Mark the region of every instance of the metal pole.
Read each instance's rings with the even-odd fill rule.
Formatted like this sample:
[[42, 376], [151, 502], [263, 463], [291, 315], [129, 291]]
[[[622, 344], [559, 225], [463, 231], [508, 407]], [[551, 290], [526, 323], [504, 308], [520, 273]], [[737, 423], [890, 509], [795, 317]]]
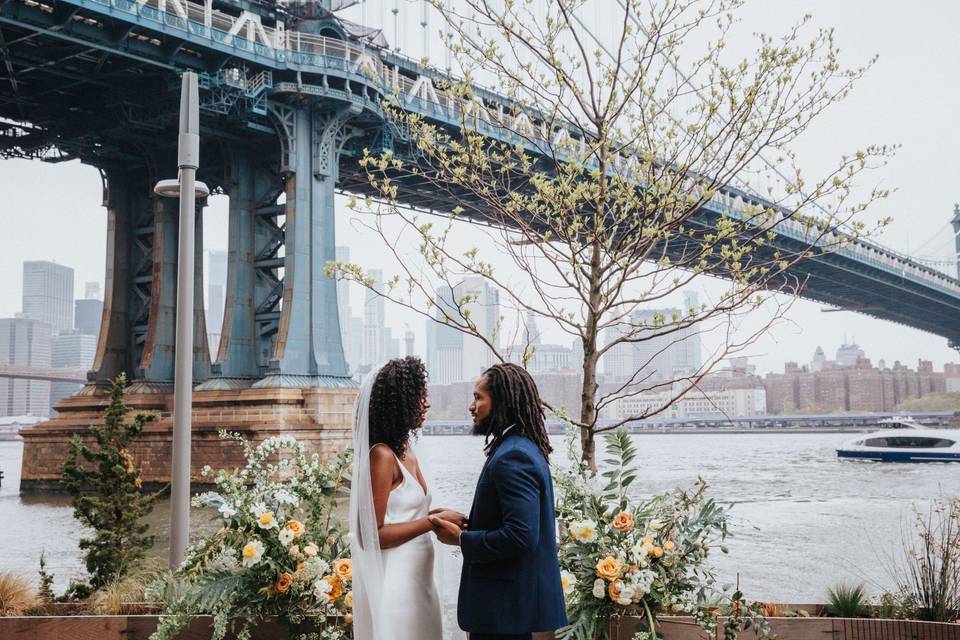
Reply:
[[182, 78], [178, 151], [179, 181], [180, 182], [178, 248], [173, 430], [173, 454], [171, 480], [170, 542], [169, 561], [171, 569], [177, 568], [183, 561], [188, 540], [191, 468], [193, 355], [194, 275], [195, 176], [199, 159], [199, 114], [197, 76], [192, 72], [185, 72]]

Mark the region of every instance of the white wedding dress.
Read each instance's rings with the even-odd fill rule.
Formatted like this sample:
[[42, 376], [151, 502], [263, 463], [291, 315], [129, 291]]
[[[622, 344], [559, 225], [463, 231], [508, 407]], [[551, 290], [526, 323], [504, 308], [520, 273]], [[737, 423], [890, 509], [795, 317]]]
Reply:
[[[381, 595], [382, 620], [390, 627], [392, 640], [441, 640], [443, 636], [440, 605], [434, 577], [435, 560], [433, 534], [428, 532], [396, 547], [382, 550], [384, 580]], [[384, 519], [384, 525], [408, 522], [427, 517], [431, 502], [431, 495], [425, 493], [418, 479], [397, 459], [403, 478], [402, 482], [390, 492]]]
[[[430, 531], [392, 549], [381, 549], [379, 543], [379, 528], [373, 502], [372, 481], [370, 472], [369, 405], [372, 388], [380, 367], [376, 367], [363, 381], [354, 407], [353, 446], [354, 458], [352, 470], [349, 515], [351, 556], [353, 561], [353, 627], [355, 640], [443, 640], [441, 608], [435, 578], [435, 559], [433, 535]], [[389, 494], [384, 524], [408, 522], [427, 517], [432, 498], [398, 459], [403, 479]]]

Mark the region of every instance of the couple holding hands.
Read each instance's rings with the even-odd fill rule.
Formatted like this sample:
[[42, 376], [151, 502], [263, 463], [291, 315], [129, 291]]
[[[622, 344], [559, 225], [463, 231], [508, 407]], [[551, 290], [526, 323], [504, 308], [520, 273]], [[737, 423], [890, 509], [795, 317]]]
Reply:
[[431, 494], [410, 443], [410, 435], [422, 426], [428, 408], [426, 368], [417, 357], [391, 360], [366, 376], [354, 411], [354, 459], [350, 507], [351, 550], [353, 561], [353, 620], [355, 640], [439, 640], [443, 638], [441, 607], [436, 584], [434, 540], [460, 547], [463, 562], [458, 603], [458, 624], [474, 640], [530, 640], [532, 632], [554, 630], [567, 624], [557, 553], [553, 490], [549, 465], [550, 446], [544, 422], [544, 412], [536, 385], [525, 369], [511, 363], [498, 364], [487, 369], [476, 383], [470, 408], [474, 434], [485, 436], [486, 461], [480, 473], [469, 517], [449, 509], [431, 509]]

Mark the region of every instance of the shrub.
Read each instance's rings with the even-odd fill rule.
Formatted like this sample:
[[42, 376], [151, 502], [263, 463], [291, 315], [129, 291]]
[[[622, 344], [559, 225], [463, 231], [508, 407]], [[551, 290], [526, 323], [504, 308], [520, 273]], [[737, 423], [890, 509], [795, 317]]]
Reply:
[[79, 546], [85, 552], [84, 559], [89, 576], [89, 583], [72, 583], [68, 594], [77, 598], [85, 598], [95, 591], [119, 579], [142, 559], [153, 544], [153, 536], [147, 535], [148, 526], [141, 521], [151, 510], [160, 493], [146, 494], [141, 491], [140, 471], [136, 467], [128, 449], [154, 415], [137, 414], [131, 422], [125, 421], [129, 410], [122, 399], [127, 380], [122, 374], [112, 383], [111, 398], [102, 427], [90, 427], [96, 446], [88, 446], [76, 435], [72, 438], [63, 471], [62, 483], [72, 497], [75, 518], [94, 531], [94, 537], [81, 539]]
[[0, 616], [21, 616], [29, 613], [38, 608], [43, 604], [32, 582], [28, 578], [9, 572], [1, 572], [0, 577]]
[[916, 603], [915, 615], [919, 620], [950, 622], [960, 614], [960, 498], [942, 498], [934, 501], [925, 513], [914, 508], [914, 531], [916, 535], [912, 542], [904, 542], [904, 558], [901, 565], [893, 567], [899, 593]]
[[861, 617], [864, 613], [868, 599], [864, 584], [853, 585], [845, 583], [840, 583], [828, 589], [826, 595], [828, 613], [833, 616], [851, 618]]

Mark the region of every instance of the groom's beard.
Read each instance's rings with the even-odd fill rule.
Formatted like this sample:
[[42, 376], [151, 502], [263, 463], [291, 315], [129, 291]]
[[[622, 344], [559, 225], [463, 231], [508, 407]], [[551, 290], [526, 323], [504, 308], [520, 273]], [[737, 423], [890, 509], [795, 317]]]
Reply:
[[487, 417], [479, 421], [475, 421], [472, 428], [472, 435], [477, 436], [489, 436], [492, 428], [492, 422], [489, 415]]

